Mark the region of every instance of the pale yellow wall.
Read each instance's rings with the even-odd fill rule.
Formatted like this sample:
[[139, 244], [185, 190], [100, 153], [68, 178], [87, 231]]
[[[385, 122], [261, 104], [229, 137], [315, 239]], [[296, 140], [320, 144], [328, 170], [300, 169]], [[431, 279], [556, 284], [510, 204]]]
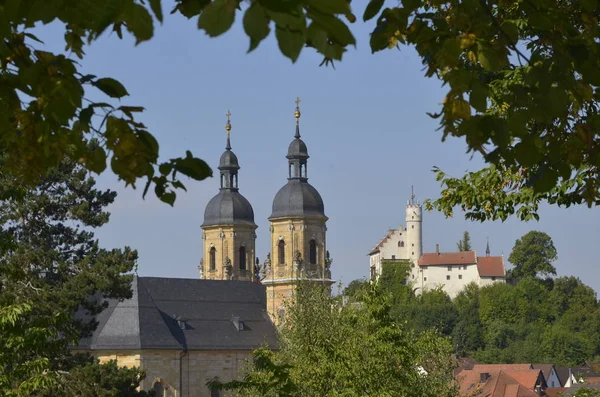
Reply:
[[[237, 280], [253, 281], [253, 275], [255, 252], [255, 231], [256, 227], [248, 226], [212, 226], [203, 228], [203, 279], [210, 279], [221, 280], [225, 279], [224, 263], [227, 256], [230, 258], [232, 265], [232, 279]], [[243, 243], [246, 250], [246, 270], [240, 270], [240, 263], [239, 250]], [[210, 268], [210, 251], [213, 246], [216, 250], [216, 264], [214, 272]]]
[[[330, 277], [324, 273], [324, 269], [326, 250], [326, 227], [324, 219], [290, 218], [271, 219], [270, 231], [271, 235], [271, 271], [262, 282], [266, 285], [267, 299], [267, 311], [274, 323], [279, 324], [279, 313], [285, 299], [293, 298], [295, 280], [299, 277], [321, 279]], [[315, 240], [317, 245], [317, 264], [309, 264], [309, 246], [311, 238]], [[282, 238], [285, 243], [285, 263], [279, 264], [279, 242]], [[297, 250], [300, 252], [303, 263], [300, 272], [294, 262]]]
[[251, 351], [189, 351], [181, 360], [183, 394], [181, 393], [180, 376], [180, 357], [182, 352], [178, 350], [144, 350], [140, 351], [94, 351], [90, 352], [102, 363], [116, 359], [119, 365], [127, 367], [138, 367], [146, 371], [146, 377], [139, 386], [143, 390], [150, 390], [156, 381], [160, 380], [169, 386], [165, 397], [210, 397], [210, 391], [206, 385], [207, 381], [216, 377], [225, 382], [232, 380], [241, 375], [248, 359], [251, 355]]

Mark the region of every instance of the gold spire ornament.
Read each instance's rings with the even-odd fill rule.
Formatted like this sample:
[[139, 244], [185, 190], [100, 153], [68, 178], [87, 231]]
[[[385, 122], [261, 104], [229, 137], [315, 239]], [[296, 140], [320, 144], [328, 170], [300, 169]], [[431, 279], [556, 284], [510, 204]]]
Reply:
[[227, 139], [226, 150], [231, 150], [230, 137], [231, 126], [230, 119], [231, 113], [228, 109], [227, 115], [226, 113], [227, 118], [227, 122], [225, 128], [227, 132]]
[[298, 123], [299, 117], [300, 119], [301, 114], [300, 110], [299, 105], [301, 102], [300, 98], [298, 96], [295, 102], [296, 104], [296, 108], [294, 114], [294, 115]]
[[227, 117], [227, 123], [225, 127], [226, 130], [228, 134], [229, 134], [231, 130], [231, 126], [230, 119], [231, 113], [229, 110], [226, 115]]

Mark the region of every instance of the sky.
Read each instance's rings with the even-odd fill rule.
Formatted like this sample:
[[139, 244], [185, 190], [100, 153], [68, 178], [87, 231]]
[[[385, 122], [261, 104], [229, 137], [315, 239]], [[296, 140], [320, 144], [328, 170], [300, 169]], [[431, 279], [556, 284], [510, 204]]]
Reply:
[[[164, 25], [156, 25], [154, 39], [136, 46], [133, 39], [106, 33], [86, 50], [86, 58], [80, 62], [82, 73], [119, 79], [131, 94], [121, 104], [147, 108], [139, 117], [159, 141], [161, 159], [183, 156], [187, 150], [208, 162], [217, 176], [218, 160], [225, 147], [226, 112], [231, 110], [231, 144], [240, 161], [239, 184], [240, 192], [253, 204], [257, 226], [257, 255], [263, 261], [269, 249], [268, 218], [275, 193], [287, 182], [287, 148], [295, 132], [294, 110], [296, 97], [301, 97], [301, 134], [309, 149], [308, 180], [322, 195], [328, 220], [327, 248], [331, 253], [333, 278], [344, 283], [369, 275], [368, 251], [391, 229], [404, 223], [404, 209], [413, 185], [417, 201], [439, 196], [441, 189], [431, 168], [437, 166], [452, 176], [461, 176], [465, 171], [481, 169], [483, 161], [466, 153], [465, 141], [453, 138], [442, 143], [438, 124], [425, 113], [438, 111], [445, 92], [438, 80], [426, 78], [416, 51], [406, 48], [371, 54], [368, 42], [373, 23], [356, 22], [351, 28], [358, 42], [335, 67], [319, 67], [321, 57], [310, 49], [304, 49], [295, 65], [280, 53], [273, 35], [248, 55], [249, 40], [243, 32], [240, 14], [233, 28], [220, 38], [210, 38], [196, 28], [196, 20], [168, 14], [171, 3], [167, 0]], [[143, 181], [135, 191], [107, 171], [98, 178], [98, 186], [118, 191], [118, 198], [110, 208], [111, 222], [96, 232], [102, 246], [109, 248], [129, 246], [139, 251], [138, 274], [145, 276], [196, 278], [202, 251], [201, 226], [205, 205], [218, 191], [218, 177], [200, 182], [189, 180], [187, 193], [180, 191], [174, 207], [160, 202], [150, 193], [142, 200]], [[569, 209], [542, 206], [539, 222], [468, 222], [458, 210], [450, 220], [436, 212], [424, 212], [423, 228], [424, 252], [433, 252], [437, 243], [442, 251], [454, 251], [465, 229], [471, 234], [473, 248], [483, 256], [488, 237], [492, 255], [504, 255], [506, 261], [516, 240], [533, 229], [550, 234], [558, 251], [557, 275], [575, 275], [600, 292], [597, 252], [600, 212], [583, 206]], [[37, 30], [50, 50], [63, 51], [62, 26], [50, 25]], [[105, 101], [104, 97], [90, 90], [89, 98]]]

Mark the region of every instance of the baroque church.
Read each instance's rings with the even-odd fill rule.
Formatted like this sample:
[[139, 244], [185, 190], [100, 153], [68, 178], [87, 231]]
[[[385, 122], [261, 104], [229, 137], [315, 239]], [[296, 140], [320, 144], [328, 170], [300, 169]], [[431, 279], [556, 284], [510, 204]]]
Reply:
[[288, 169], [287, 183], [275, 194], [269, 219], [270, 246], [271, 250], [262, 266], [256, 257], [255, 242], [257, 236], [253, 208], [247, 199], [238, 190], [238, 174], [240, 167], [237, 156], [233, 153], [230, 140], [231, 125], [229, 117], [226, 125], [227, 141], [225, 152], [221, 156], [218, 168], [220, 172], [220, 191], [206, 205], [203, 226], [204, 255], [200, 265], [200, 278], [212, 280], [238, 280], [261, 283], [266, 287], [267, 311], [276, 325], [284, 315], [284, 299], [292, 296], [295, 283], [300, 279], [308, 279], [332, 285], [330, 268], [332, 260], [326, 248], [326, 223], [328, 219], [325, 214], [323, 201], [319, 193], [308, 181], [308, 151], [306, 143], [301, 139], [299, 99], [295, 111], [296, 126], [295, 135], [287, 151]]
[[207, 387], [207, 381], [214, 379], [228, 381], [237, 378], [254, 349], [263, 346], [276, 349], [278, 325], [285, 316], [285, 301], [292, 298], [298, 280], [308, 280], [333, 285], [330, 268], [332, 260], [326, 248], [326, 217], [322, 197], [308, 181], [308, 149], [300, 134], [300, 111], [298, 98], [294, 115], [296, 123], [295, 134], [287, 152], [287, 181], [275, 195], [269, 220], [270, 250], [262, 266], [257, 258], [256, 249], [257, 230], [252, 204], [239, 192], [238, 181], [240, 162], [232, 150], [230, 132], [232, 128], [228, 111], [226, 129], [227, 135], [226, 148], [219, 160], [220, 190], [206, 205], [202, 226], [203, 254], [199, 267], [200, 279], [181, 279], [134, 276], [131, 298], [123, 301], [107, 299], [107, 308], [94, 318], [99, 323], [93, 334], [71, 348], [75, 351], [92, 353], [101, 363], [116, 359], [119, 365], [130, 367], [136, 366], [146, 371], [146, 377], [139, 386], [144, 390], [154, 390], [159, 397], [220, 397], [220, 392]]

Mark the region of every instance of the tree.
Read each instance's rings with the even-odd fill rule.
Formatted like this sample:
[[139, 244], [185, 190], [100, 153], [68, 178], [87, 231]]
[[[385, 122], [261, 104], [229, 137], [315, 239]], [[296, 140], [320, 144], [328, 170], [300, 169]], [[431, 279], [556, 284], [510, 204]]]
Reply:
[[[596, 1], [560, 2], [545, 0], [405, 0], [394, 7], [384, 8], [384, 0], [370, 0], [361, 12], [364, 22], [378, 17], [369, 41], [373, 53], [401, 46], [414, 46], [424, 65], [426, 77], [438, 77], [448, 88], [438, 113], [429, 115], [439, 120], [443, 140], [450, 136], [465, 138], [469, 151], [481, 154], [488, 167], [454, 178], [434, 167], [443, 188], [441, 198], [426, 202], [426, 208], [439, 210], [450, 216], [458, 205], [469, 220], [504, 219], [514, 214], [524, 220], [537, 219], [539, 202], [568, 206], [585, 203], [589, 206], [599, 203], [600, 121], [597, 104], [600, 98], [600, 51], [597, 47], [599, 7]], [[176, 189], [184, 187], [177, 173], [201, 180], [211, 175], [211, 168], [191, 154], [158, 165], [158, 143], [133, 116], [144, 109], [140, 106], [118, 106], [94, 101], [84, 106], [84, 87], [95, 87], [112, 98], [124, 98], [129, 92], [115, 79], [81, 75], [73, 59], [39, 49], [39, 40], [29, 32], [36, 23], [63, 22], [66, 50], [83, 59], [85, 47], [110, 28], [121, 38], [125, 28], [139, 43], [153, 38], [154, 20], [164, 20], [161, 0], [76, 0], [11, 1], [1, 3], [0, 36], [0, 98], [0, 146], [8, 151], [5, 171], [31, 182], [61, 161], [63, 154], [80, 161], [88, 170], [103, 173], [110, 156], [111, 170], [129, 185], [144, 177], [147, 181], [145, 192], [152, 184], [161, 200], [173, 204]], [[346, 49], [357, 42], [343, 18], [352, 23], [356, 20], [348, 0], [295, 0], [283, 2], [270, 0], [177, 0], [171, 12], [197, 19], [198, 27], [212, 38], [228, 31], [240, 13], [251, 51], [273, 32], [282, 54], [295, 62], [305, 46], [323, 54], [325, 65], [341, 59]], [[85, 144], [92, 135], [100, 138], [101, 146], [90, 151]]]
[[556, 269], [551, 263], [557, 259], [557, 252], [550, 236], [543, 232], [537, 231], [531, 231], [526, 234], [516, 241], [508, 260], [513, 265], [512, 276], [516, 278], [556, 275]]
[[352, 299], [356, 297], [360, 292], [369, 282], [369, 281], [364, 278], [360, 278], [362, 279], [357, 279], [352, 281], [345, 287], [343, 291], [343, 295]]
[[[4, 241], [0, 255], [0, 367], [0, 394], [7, 396], [21, 396], [40, 395], [67, 382], [74, 364], [67, 348], [90, 333], [96, 325], [94, 321], [74, 317], [76, 310], [96, 314], [105, 307], [97, 301], [89, 298], [97, 294], [119, 299], [130, 297], [132, 275], [125, 275], [134, 268], [138, 253], [129, 248], [109, 250], [100, 249], [90, 229], [101, 226], [109, 221], [109, 214], [103, 209], [114, 201], [115, 192], [97, 190], [93, 179], [86, 176], [87, 170], [66, 159], [41, 180], [35, 189], [29, 189], [9, 174], [0, 173], [0, 241]], [[136, 370], [123, 375], [130, 380], [137, 379], [142, 374]], [[86, 369], [77, 369], [81, 376]], [[0, 169], [4, 159], [0, 157]]]
[[457, 249], [459, 252], [462, 251], [470, 251], [472, 250], [470, 236], [469, 234], [466, 230], [463, 235], [463, 237], [457, 244]]
[[[376, 395], [436, 396], [455, 396], [456, 391], [452, 384], [452, 374], [451, 347], [447, 340], [428, 330], [419, 334], [393, 322], [389, 314], [389, 300], [380, 290], [376, 283], [370, 283], [363, 291], [359, 305], [341, 305], [338, 297], [332, 297], [328, 287], [312, 283], [300, 283], [292, 303], [288, 301], [285, 320], [280, 336], [279, 350], [265, 357], [265, 352], [260, 350], [255, 354], [260, 360], [258, 365], [251, 365], [248, 372], [242, 381], [223, 384], [211, 382], [212, 386], [237, 389], [240, 396], [353, 396]], [[423, 374], [419, 368], [423, 368], [428, 374]], [[283, 385], [287, 385], [286, 391], [282, 393]]]

